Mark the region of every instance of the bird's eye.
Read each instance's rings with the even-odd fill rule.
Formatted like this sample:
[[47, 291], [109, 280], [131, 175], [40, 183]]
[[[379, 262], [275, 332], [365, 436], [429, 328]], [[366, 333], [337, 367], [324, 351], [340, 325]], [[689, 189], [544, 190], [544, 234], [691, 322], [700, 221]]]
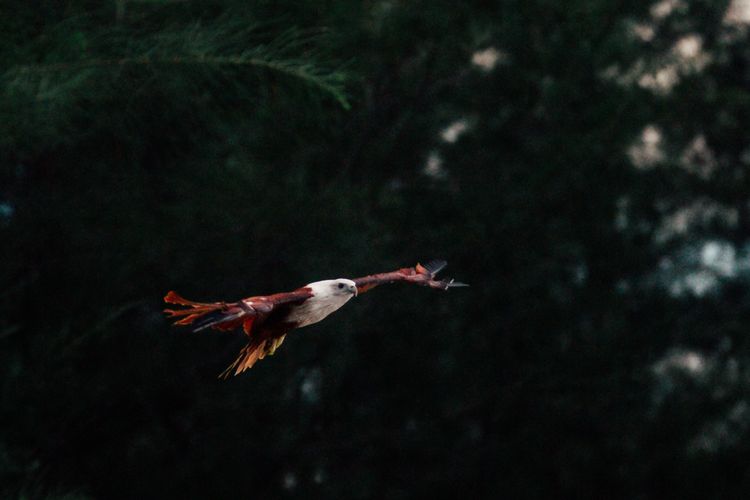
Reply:
[[338, 284], [338, 289], [343, 289], [344, 287], [345, 286], [341, 283]]

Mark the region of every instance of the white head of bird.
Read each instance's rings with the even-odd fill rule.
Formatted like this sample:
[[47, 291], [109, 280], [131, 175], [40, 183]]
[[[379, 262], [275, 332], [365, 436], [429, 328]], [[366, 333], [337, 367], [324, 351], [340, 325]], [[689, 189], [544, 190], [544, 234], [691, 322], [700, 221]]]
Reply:
[[311, 289], [313, 296], [297, 307], [290, 315], [290, 319], [299, 321], [298, 327], [306, 326], [320, 321], [341, 307], [353, 297], [357, 295], [357, 288], [354, 282], [348, 279], [335, 279], [314, 282], [304, 286]]

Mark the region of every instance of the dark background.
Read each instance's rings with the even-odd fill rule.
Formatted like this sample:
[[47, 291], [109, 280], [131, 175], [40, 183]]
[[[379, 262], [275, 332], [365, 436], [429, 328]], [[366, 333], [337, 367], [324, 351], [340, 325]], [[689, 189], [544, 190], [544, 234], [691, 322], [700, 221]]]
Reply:
[[[750, 15], [748, 1], [675, 0], [340, 1], [119, 1], [2, 1], [0, 27], [0, 494], [9, 499], [243, 498], [569, 498], [586, 499], [745, 498], [750, 486], [750, 294], [750, 137]], [[449, 260], [447, 274], [473, 285], [446, 293], [406, 286], [382, 287], [354, 300], [323, 323], [291, 334], [278, 354], [226, 383], [215, 379], [243, 345], [242, 334], [175, 331], [161, 315], [163, 293], [172, 288], [195, 300], [221, 300], [293, 289], [309, 281], [386, 271], [435, 258]]]

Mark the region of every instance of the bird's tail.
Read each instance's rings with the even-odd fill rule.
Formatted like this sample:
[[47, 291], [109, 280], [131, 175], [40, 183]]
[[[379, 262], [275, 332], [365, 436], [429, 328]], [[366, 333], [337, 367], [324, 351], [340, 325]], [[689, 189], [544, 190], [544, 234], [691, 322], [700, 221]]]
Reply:
[[253, 339], [241, 350], [239, 355], [236, 360], [219, 375], [219, 378], [226, 379], [232, 376], [237, 375], [250, 368], [258, 361], [267, 356], [273, 355], [278, 347], [282, 344], [285, 338], [286, 334], [280, 336], [263, 340]]
[[255, 316], [248, 313], [247, 309], [243, 308], [241, 303], [232, 303], [228, 304], [223, 302], [211, 303], [204, 303], [196, 302], [185, 299], [175, 292], [170, 290], [164, 298], [165, 303], [185, 306], [185, 309], [165, 309], [164, 312], [169, 316], [175, 318], [174, 325], [179, 326], [192, 326], [194, 333], [209, 328], [225, 331], [232, 330], [242, 326], [246, 334], [250, 334]]

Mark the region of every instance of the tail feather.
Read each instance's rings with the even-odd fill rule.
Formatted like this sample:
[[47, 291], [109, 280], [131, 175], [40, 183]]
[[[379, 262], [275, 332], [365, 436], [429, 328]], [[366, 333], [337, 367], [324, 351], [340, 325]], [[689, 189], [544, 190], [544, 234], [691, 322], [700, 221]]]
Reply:
[[267, 356], [273, 355], [278, 348], [284, 341], [286, 334], [277, 337], [264, 340], [251, 340], [240, 352], [236, 360], [223, 371], [219, 376], [220, 379], [227, 379], [253, 367], [256, 362]]

